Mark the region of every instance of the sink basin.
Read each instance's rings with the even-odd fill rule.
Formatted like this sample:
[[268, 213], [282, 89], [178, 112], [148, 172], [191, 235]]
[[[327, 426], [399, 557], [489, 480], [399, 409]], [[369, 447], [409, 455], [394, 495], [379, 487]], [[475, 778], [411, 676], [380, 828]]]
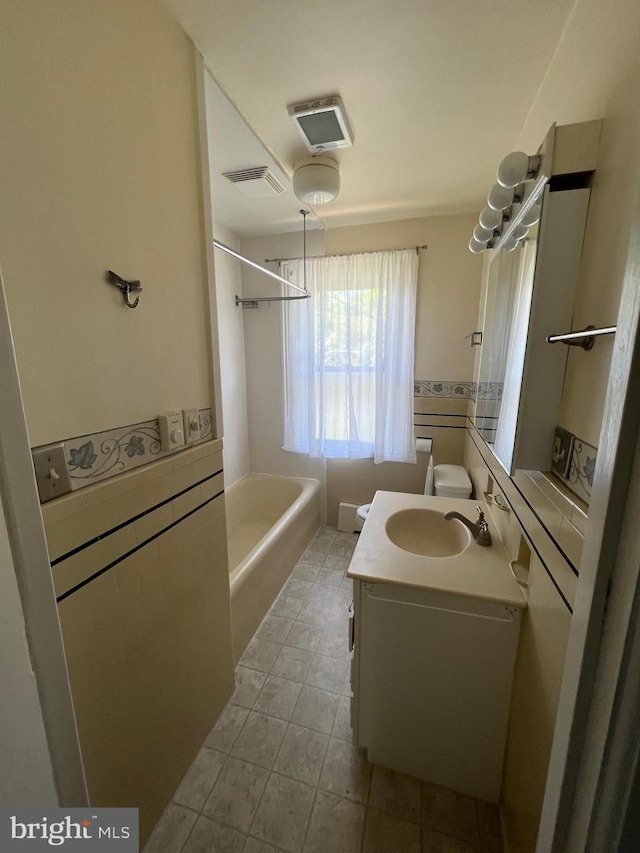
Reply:
[[457, 520], [446, 521], [442, 513], [429, 509], [413, 508], [399, 511], [389, 516], [385, 526], [387, 537], [398, 547], [413, 554], [432, 557], [449, 557], [460, 553], [467, 548], [471, 541], [471, 536], [467, 528]]

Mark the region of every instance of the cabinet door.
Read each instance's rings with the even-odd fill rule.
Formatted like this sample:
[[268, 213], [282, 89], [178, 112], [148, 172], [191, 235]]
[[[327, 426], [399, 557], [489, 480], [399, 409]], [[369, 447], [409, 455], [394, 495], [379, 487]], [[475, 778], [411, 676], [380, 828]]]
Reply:
[[369, 760], [476, 797], [496, 801], [499, 794], [514, 661], [520, 625], [520, 610], [497, 604], [383, 584], [362, 584], [359, 597], [357, 662], [358, 744], [367, 748]]

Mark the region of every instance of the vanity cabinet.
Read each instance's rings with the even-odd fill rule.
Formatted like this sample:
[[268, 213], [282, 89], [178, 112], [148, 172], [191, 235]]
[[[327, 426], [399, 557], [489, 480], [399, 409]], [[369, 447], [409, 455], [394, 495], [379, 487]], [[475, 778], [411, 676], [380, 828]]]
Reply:
[[366, 748], [370, 761], [474, 797], [496, 802], [499, 797], [512, 682], [521, 621], [521, 608], [506, 603], [390, 583], [354, 580], [354, 599], [351, 720], [356, 745]]

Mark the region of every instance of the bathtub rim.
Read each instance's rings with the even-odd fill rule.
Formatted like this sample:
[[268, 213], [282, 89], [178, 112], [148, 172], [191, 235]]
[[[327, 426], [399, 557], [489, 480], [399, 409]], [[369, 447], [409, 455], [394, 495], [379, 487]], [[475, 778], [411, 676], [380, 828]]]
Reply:
[[228, 487], [227, 494], [237, 485], [251, 479], [271, 479], [292, 481], [301, 485], [301, 492], [245, 557], [229, 573], [229, 581], [231, 596], [235, 590], [243, 585], [243, 581], [251, 572], [252, 564], [258, 561], [264, 554], [268, 552], [281, 533], [291, 526], [295, 518], [303, 508], [310, 504], [316, 495], [321, 495], [321, 484], [319, 480], [312, 478], [299, 478], [286, 475], [268, 474], [250, 472]]

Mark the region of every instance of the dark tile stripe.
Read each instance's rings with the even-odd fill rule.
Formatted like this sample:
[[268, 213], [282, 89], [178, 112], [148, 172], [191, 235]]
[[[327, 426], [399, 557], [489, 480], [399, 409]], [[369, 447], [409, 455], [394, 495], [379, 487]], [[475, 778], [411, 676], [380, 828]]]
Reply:
[[[569, 612], [573, 615], [573, 610], [559, 585], [556, 581], [553, 574], [547, 565], [544, 559], [536, 547], [530, 535], [526, 535], [528, 540], [557, 591]], [[571, 561], [566, 556], [557, 542], [544, 525], [539, 521], [542, 528], [552, 541], [572, 570], [577, 574], [577, 572]], [[516, 488], [527, 505], [538, 519], [537, 515], [518, 487], [512, 480], [512, 485]], [[516, 518], [522, 529], [526, 532], [526, 527], [524, 523], [520, 518], [513, 505], [511, 508]], [[482, 457], [481, 451], [470, 429], [469, 434], [474, 444]]]
[[147, 509], [125, 521], [96, 536], [53, 560], [50, 564], [52, 568], [67, 559], [115, 533], [147, 515], [162, 507], [206, 482], [223, 473], [223, 469], [220, 469], [214, 473], [191, 485], [157, 504]]
[[224, 490], [221, 491], [164, 528], [111, 562], [56, 598], [57, 603], [59, 603], [108, 571], [127, 558], [183, 521], [224, 494]]

